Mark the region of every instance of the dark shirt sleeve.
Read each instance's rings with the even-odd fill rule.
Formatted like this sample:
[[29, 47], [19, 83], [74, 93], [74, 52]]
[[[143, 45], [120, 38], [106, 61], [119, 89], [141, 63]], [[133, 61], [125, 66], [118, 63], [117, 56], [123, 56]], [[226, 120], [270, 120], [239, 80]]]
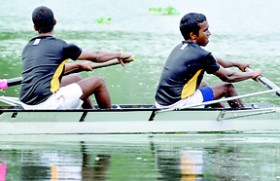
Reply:
[[63, 52], [65, 57], [65, 58], [69, 58], [73, 60], [77, 60], [78, 58], [81, 54], [82, 50], [77, 46], [73, 44], [69, 44], [65, 45]]
[[209, 53], [206, 58], [205, 70], [208, 74], [212, 74], [219, 70], [220, 66], [212, 55], [213, 54]]

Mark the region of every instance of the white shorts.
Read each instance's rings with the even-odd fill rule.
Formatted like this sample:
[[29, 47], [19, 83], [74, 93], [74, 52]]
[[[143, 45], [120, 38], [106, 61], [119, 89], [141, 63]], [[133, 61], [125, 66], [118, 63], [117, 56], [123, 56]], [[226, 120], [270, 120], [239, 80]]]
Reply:
[[83, 101], [79, 98], [81, 97], [83, 93], [81, 88], [77, 83], [73, 83], [73, 84], [68, 85], [59, 89], [57, 92], [52, 95], [45, 101], [37, 105], [29, 105], [22, 103], [21, 104], [24, 109], [79, 109], [83, 103]]
[[[184, 109], [182, 108], [187, 107], [191, 105], [202, 103], [204, 99], [203, 100], [203, 96], [200, 90], [198, 88], [194, 94], [184, 99], [182, 99], [173, 104], [167, 106], [163, 106], [159, 104], [156, 101], [155, 104], [156, 108], [164, 109], [168, 108], [179, 109]], [[200, 106], [196, 106], [196, 108], [204, 108], [204, 105]]]

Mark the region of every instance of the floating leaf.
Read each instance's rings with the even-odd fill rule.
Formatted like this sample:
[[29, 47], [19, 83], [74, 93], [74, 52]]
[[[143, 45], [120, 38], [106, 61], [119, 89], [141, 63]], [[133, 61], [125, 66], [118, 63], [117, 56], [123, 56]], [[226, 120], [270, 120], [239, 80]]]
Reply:
[[159, 7], [155, 7], [149, 8], [149, 11], [153, 13], [155, 15], [177, 15], [181, 14], [174, 8], [175, 7], [169, 6], [165, 8]]
[[110, 24], [111, 20], [111, 18], [109, 17], [101, 17], [99, 18], [95, 21], [99, 24]]

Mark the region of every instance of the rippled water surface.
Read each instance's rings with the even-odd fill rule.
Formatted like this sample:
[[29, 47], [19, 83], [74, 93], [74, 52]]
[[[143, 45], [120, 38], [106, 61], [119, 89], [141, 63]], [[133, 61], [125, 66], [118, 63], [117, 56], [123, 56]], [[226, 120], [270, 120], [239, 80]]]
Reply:
[[1, 160], [0, 171], [0, 176], [7, 171], [7, 180], [117, 180], [199, 180], [276, 180], [280, 179], [280, 165], [279, 167], [280, 156], [279, 137], [274, 135], [237, 135], [233, 134], [225, 135], [221, 134], [185, 135], [176, 134], [168, 135], [91, 135], [21, 136], [7, 136], [1, 137], [0, 156]]
[[[110, 51], [119, 51], [130, 52], [136, 56], [137, 60], [123, 68], [119, 66], [96, 70], [92, 72], [83, 74], [82, 76], [99, 75], [104, 77], [110, 90], [113, 103], [144, 103], [153, 104], [156, 86], [164, 63], [168, 55], [174, 46], [182, 40], [179, 30], [179, 20], [185, 13], [193, 11], [206, 13], [212, 34], [209, 45], [205, 47], [215, 55], [226, 59], [249, 62], [253, 69], [261, 69], [264, 75], [277, 84], [280, 84], [279, 71], [279, 58], [280, 52], [279, 43], [280, 39], [279, 26], [278, 0], [271, 0], [269, 4], [265, 0], [231, 1], [224, 2], [217, 0], [204, 1], [178, 0], [136, 0], [132, 1], [124, 0], [116, 2], [109, 0], [98, 1], [86, 0], [82, 2], [71, 0], [48, 0], [44, 1], [30, 0], [23, 1], [19, 0], [2, 0], [0, 8], [0, 42], [0, 66], [1, 78], [13, 78], [21, 75], [21, 51], [26, 42], [36, 35], [31, 20], [31, 13], [36, 6], [45, 5], [53, 9], [58, 22], [55, 28], [55, 36], [64, 39], [68, 42], [77, 44], [84, 49], [98, 49]], [[237, 83], [236, 87], [241, 94], [266, 90], [263, 86], [250, 80], [242, 83]], [[277, 102], [273, 94], [249, 98], [247, 102]], [[158, 13], [151, 12], [149, 8], [160, 8], [165, 9], [169, 7], [173, 8], [177, 12], [173, 15], [162, 15]], [[5, 91], [5, 95], [18, 96], [19, 88], [15, 87]], [[206, 80], [210, 83], [217, 83], [217, 79], [207, 75]], [[102, 19], [110, 18], [109, 22], [97, 23]]]

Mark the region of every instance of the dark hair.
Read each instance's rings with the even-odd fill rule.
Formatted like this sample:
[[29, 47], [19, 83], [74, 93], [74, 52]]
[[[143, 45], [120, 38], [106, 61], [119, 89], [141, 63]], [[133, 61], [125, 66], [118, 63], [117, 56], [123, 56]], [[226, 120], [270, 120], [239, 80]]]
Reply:
[[185, 40], [189, 39], [189, 35], [192, 31], [195, 35], [198, 35], [199, 31], [200, 28], [198, 24], [201, 23], [202, 23], [207, 20], [205, 15], [198, 13], [189, 13], [185, 15], [184, 15], [181, 20], [180, 25], [180, 29], [181, 33]]
[[37, 31], [40, 33], [47, 33], [52, 31], [55, 24], [54, 14], [53, 14], [52, 10], [47, 7], [43, 6], [40, 6], [35, 9], [32, 14], [32, 19]]

